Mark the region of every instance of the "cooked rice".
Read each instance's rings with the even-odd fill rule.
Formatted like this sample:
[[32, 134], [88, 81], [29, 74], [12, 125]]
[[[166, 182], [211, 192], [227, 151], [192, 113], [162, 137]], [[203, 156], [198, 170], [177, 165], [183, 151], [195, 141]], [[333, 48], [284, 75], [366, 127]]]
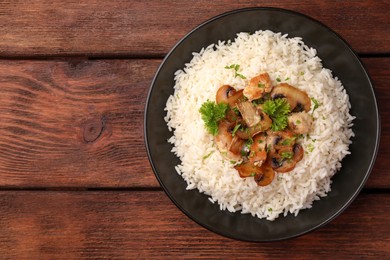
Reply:
[[[311, 208], [313, 202], [325, 196], [331, 189], [331, 177], [341, 168], [341, 160], [349, 153], [348, 148], [353, 133], [351, 129], [353, 117], [349, 113], [350, 105], [348, 96], [340, 81], [333, 77], [330, 70], [323, 68], [321, 61], [316, 55], [316, 50], [305, 45], [301, 38], [289, 38], [285, 35], [268, 31], [258, 31], [253, 34], [239, 33], [234, 41], [218, 42], [203, 49], [198, 53], [194, 53], [190, 63], [185, 64], [185, 68], [175, 73], [174, 95], [170, 96], [166, 105], [167, 114], [165, 118], [169, 129], [175, 133], [168, 141], [174, 145], [173, 151], [181, 160], [181, 164], [176, 166], [176, 170], [188, 184], [187, 189], [196, 189], [210, 196], [211, 203], [218, 203], [221, 210], [238, 211], [269, 220], [273, 220], [281, 214], [285, 216], [289, 213], [297, 215], [301, 209]], [[305, 151], [305, 156], [290, 173], [277, 173], [272, 184], [259, 188], [252, 178], [240, 178], [232, 163], [228, 160], [224, 159], [214, 143], [213, 138], [206, 130], [198, 110], [204, 101], [210, 100], [214, 101], [217, 90], [221, 85], [228, 84], [238, 89], [243, 89], [250, 78], [267, 71], [274, 85], [278, 83], [277, 78], [304, 91], [320, 103], [319, 108], [313, 112], [314, 121], [310, 136], [299, 140]], [[235, 76], [233, 70], [223, 68], [232, 64], [240, 64], [239, 73], [246, 76], [246, 80]]]

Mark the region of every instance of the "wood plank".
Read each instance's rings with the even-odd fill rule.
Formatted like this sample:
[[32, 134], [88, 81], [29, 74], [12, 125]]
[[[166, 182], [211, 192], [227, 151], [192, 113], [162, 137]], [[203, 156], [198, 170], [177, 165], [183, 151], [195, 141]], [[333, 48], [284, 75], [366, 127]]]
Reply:
[[[143, 113], [147, 94], [151, 80], [161, 60], [72, 60], [58, 61], [0, 61], [0, 187], [123, 187], [159, 187], [157, 182], [149, 165], [143, 141]], [[364, 62], [376, 87], [383, 119], [390, 117], [390, 94], [388, 90], [390, 58], [365, 58]], [[390, 176], [387, 172], [390, 166], [390, 151], [387, 145], [390, 141], [390, 124], [382, 119], [382, 143], [376, 165], [366, 187], [371, 188], [390, 188]]]
[[356, 200], [348, 209], [328, 225], [302, 237], [286, 241], [269, 243], [248, 243], [225, 238], [215, 234], [198, 225], [180, 212], [162, 192], [74, 192], [2, 191], [0, 195], [0, 250], [4, 259], [40, 259], [119, 258], [123, 259], [154, 258], [214, 258], [225, 259], [229, 258], [252, 259], [274, 258], [295, 259], [320, 259], [332, 257], [332, 259], [359, 258], [385, 259], [390, 253], [390, 226], [386, 225], [390, 208], [390, 194], [360, 194]]
[[7, 1], [0, 3], [0, 55], [4, 57], [11, 56], [79, 55], [109, 56], [126, 55], [165, 55], [176, 42], [195, 27], [208, 19], [225, 12], [240, 8], [265, 6], [291, 9], [308, 15], [320, 21], [333, 29], [348, 41], [357, 52], [364, 53], [390, 53], [390, 43], [389, 18], [387, 14], [388, 6], [387, 1], [337, 1], [307, 0], [298, 2], [293, 0], [277, 1], [268, 0], [259, 2], [254, 0], [238, 1], [210, 1], [206, 0], [187, 2], [189, 1], [123, 1], [119, 0], [107, 1], [92, 0], [85, 2], [71, 0], [39, 1]]

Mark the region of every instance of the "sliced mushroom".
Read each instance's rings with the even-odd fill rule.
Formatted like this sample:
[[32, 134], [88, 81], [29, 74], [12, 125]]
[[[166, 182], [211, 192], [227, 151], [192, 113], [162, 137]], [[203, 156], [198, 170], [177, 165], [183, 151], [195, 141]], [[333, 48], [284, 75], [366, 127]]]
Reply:
[[222, 85], [218, 90], [216, 94], [216, 102], [217, 104], [222, 103], [228, 103], [228, 99], [237, 92], [232, 86], [228, 85]]
[[272, 124], [272, 121], [269, 116], [262, 111], [258, 109], [258, 113], [260, 118], [260, 122], [256, 125], [252, 127], [247, 128], [238, 130], [236, 133], [236, 135], [243, 139], [248, 139], [262, 132], [264, 132], [270, 128]]
[[288, 125], [289, 127], [294, 133], [299, 134], [306, 134], [310, 132], [312, 126], [312, 122], [313, 122], [312, 116], [305, 112], [300, 112], [298, 113], [292, 113], [292, 114], [288, 116]]
[[256, 135], [251, 146], [250, 147], [249, 161], [253, 164], [257, 166], [261, 166], [266, 160], [267, 156], [266, 145], [266, 139], [265, 135], [261, 134], [257, 135]]
[[271, 97], [272, 99], [281, 98], [286, 98], [286, 99], [290, 106], [290, 110], [295, 112], [299, 112], [303, 110], [307, 112], [310, 111], [311, 102], [309, 97], [306, 92], [304, 92], [286, 83], [281, 83], [276, 86], [275, 86], [271, 92]]
[[233, 167], [238, 171], [240, 177], [242, 178], [253, 177], [257, 175], [262, 175], [263, 173], [262, 169], [259, 167], [253, 164], [248, 161], [247, 161]]
[[296, 143], [294, 136], [293, 132], [292, 132], [288, 130], [283, 130], [285, 131], [268, 131], [267, 142], [267, 149], [272, 153], [273, 153], [281, 148], [288, 146], [292, 146]]
[[236, 107], [237, 103], [242, 101], [244, 100], [243, 91], [244, 90], [236, 90], [232, 87], [229, 85], [222, 85], [218, 90], [216, 96], [216, 102], [217, 104], [221, 103], [225, 103], [229, 104], [229, 107], [232, 108]]
[[248, 101], [244, 101], [237, 104], [238, 109], [240, 112], [245, 122], [248, 127], [252, 127], [256, 125], [260, 122], [261, 119], [259, 114], [256, 108], [252, 103]]
[[261, 167], [262, 174], [256, 175], [255, 174], [254, 179], [258, 186], [266, 186], [272, 183], [273, 180], [275, 175], [274, 171], [270, 165], [268, 164], [263, 164]]
[[226, 120], [223, 120], [219, 122], [218, 129], [218, 133], [216, 137], [215, 135], [215, 141], [219, 150], [223, 153], [226, 153], [226, 157], [233, 160], [241, 160], [241, 150], [243, 149], [244, 145], [245, 142], [237, 137], [233, 137], [232, 134], [235, 124]]
[[272, 91], [272, 86], [270, 78], [268, 74], [269, 73], [262, 73], [257, 76], [252, 78], [249, 83], [244, 89], [243, 93], [245, 97], [247, 97], [249, 101], [250, 101], [261, 98], [262, 97], [264, 93], [268, 93]]
[[[268, 156], [268, 161], [272, 168], [277, 172], [283, 173], [288, 172], [294, 169], [296, 165], [303, 157], [303, 153], [304, 151], [301, 145], [297, 144], [292, 145], [294, 146], [285, 147], [279, 150], [275, 153], [270, 153], [269, 158]], [[286, 156], [287, 153], [291, 155], [292, 156]]]

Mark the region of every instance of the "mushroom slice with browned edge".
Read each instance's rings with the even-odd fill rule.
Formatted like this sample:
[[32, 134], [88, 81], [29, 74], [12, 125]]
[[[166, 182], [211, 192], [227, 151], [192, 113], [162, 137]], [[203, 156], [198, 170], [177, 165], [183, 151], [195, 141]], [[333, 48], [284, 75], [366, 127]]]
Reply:
[[233, 167], [238, 171], [240, 177], [242, 178], [253, 177], [257, 175], [262, 175], [263, 172], [262, 172], [261, 168], [253, 164], [248, 161], [247, 161]]
[[[241, 160], [241, 151], [244, 145], [244, 141], [240, 139], [232, 137], [232, 132], [234, 128], [235, 124], [226, 120], [221, 120], [218, 125], [218, 133], [215, 137], [215, 141], [219, 150], [229, 158], [229, 159], [238, 161]], [[241, 148], [240, 150], [240, 146], [241, 144]]]
[[286, 83], [281, 83], [276, 86], [275, 86], [271, 92], [271, 98], [274, 99], [281, 98], [285, 98], [289, 104], [290, 106], [290, 110], [293, 112], [300, 112], [303, 110], [307, 112], [310, 111], [311, 101], [307, 93]]
[[255, 174], [254, 179], [258, 186], [266, 186], [272, 183], [273, 180], [275, 175], [274, 171], [271, 166], [267, 164], [263, 164], [261, 167], [262, 174], [256, 175]]
[[272, 121], [270, 117], [260, 109], [258, 108], [257, 107], [257, 111], [259, 115], [260, 119], [259, 123], [254, 126], [246, 128], [244, 127], [239, 129], [236, 133], [236, 135], [243, 139], [248, 139], [262, 132], [264, 132], [268, 130], [271, 126], [272, 125]]
[[288, 172], [294, 169], [297, 163], [301, 160], [302, 160], [304, 151], [301, 145], [295, 143], [292, 147], [290, 146], [280, 149], [276, 152], [270, 153], [267, 160], [268, 162], [271, 166], [276, 172], [283, 173]]
[[261, 120], [260, 116], [256, 108], [252, 103], [248, 101], [244, 101], [237, 104], [238, 109], [240, 112], [245, 122], [248, 127], [252, 127], [258, 124]]
[[229, 104], [229, 107], [232, 108], [236, 107], [237, 103], [238, 103], [244, 99], [243, 92], [243, 90], [236, 91], [234, 88], [229, 85], [222, 85], [218, 90], [216, 96], [216, 102], [217, 104], [221, 103], [225, 103]]

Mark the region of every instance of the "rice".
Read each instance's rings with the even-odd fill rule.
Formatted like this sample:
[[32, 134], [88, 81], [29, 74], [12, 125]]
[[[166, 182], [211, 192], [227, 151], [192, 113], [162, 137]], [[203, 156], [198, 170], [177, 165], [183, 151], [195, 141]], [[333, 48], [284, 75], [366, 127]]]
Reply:
[[[208, 195], [211, 203], [218, 203], [221, 210], [236, 211], [272, 221], [282, 214], [285, 216], [289, 213], [297, 215], [301, 209], [311, 208], [314, 201], [326, 196], [331, 189], [331, 177], [341, 168], [341, 160], [349, 153], [348, 148], [353, 133], [351, 128], [354, 117], [349, 114], [350, 105], [348, 96], [340, 81], [332, 76], [331, 70], [323, 68], [321, 61], [316, 55], [316, 50], [305, 45], [301, 38], [289, 38], [285, 35], [268, 31], [258, 31], [251, 35], [247, 33], [239, 33], [234, 41], [222, 41], [204, 48], [198, 53], [194, 53], [191, 62], [186, 64], [184, 68], [175, 73], [174, 94], [170, 96], [166, 104], [166, 120], [168, 127], [174, 134], [168, 141], [174, 145], [172, 150], [182, 161], [175, 168], [187, 183], [187, 189], [196, 189]], [[304, 157], [290, 173], [277, 173], [272, 183], [264, 187], [260, 187], [250, 178], [240, 178], [232, 163], [228, 160], [224, 159], [214, 143], [213, 137], [207, 132], [198, 110], [205, 101], [210, 100], [214, 101], [216, 92], [221, 85], [228, 84], [238, 89], [243, 89], [249, 80], [262, 72], [267, 72], [275, 86], [280, 81], [285, 82], [304, 91], [319, 102], [320, 106], [313, 113], [314, 122], [310, 135], [299, 141], [305, 151]], [[224, 67], [232, 64], [240, 64], [240, 74], [245, 75], [246, 79], [235, 77], [233, 71]]]

